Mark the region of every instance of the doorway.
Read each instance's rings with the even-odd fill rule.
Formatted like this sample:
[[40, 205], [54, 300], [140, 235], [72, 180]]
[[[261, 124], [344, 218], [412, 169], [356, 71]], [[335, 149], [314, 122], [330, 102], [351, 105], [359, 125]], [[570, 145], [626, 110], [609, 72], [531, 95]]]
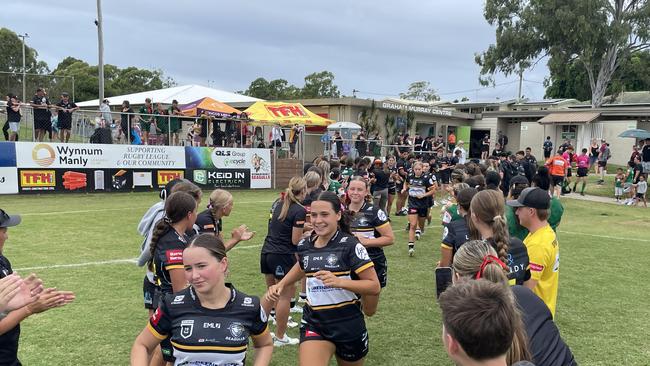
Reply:
[[472, 129], [470, 135], [470, 149], [469, 158], [473, 158], [480, 159], [481, 155], [482, 140], [486, 134], [490, 134], [490, 129]]

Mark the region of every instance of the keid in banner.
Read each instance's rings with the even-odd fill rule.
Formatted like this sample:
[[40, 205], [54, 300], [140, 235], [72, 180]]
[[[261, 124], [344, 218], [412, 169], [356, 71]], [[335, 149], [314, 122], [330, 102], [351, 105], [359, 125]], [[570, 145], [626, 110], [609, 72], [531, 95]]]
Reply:
[[121, 168], [126, 169], [185, 169], [185, 156], [183, 147], [153, 146], [78, 144], [19, 142], [15, 144], [17, 166], [21, 168], [33, 168], [96, 169], [106, 168], [111, 169]]
[[249, 188], [271, 188], [271, 167], [270, 150], [266, 149], [219, 148], [191, 147], [186, 147], [186, 154], [185, 158], [188, 169], [203, 170], [210, 172], [237, 170], [245, 170], [250, 183]]

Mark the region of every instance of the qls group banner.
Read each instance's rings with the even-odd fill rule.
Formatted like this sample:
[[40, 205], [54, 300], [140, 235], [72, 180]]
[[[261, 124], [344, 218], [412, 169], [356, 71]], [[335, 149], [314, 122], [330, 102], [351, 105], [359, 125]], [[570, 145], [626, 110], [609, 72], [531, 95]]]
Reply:
[[272, 188], [270, 150], [263, 149], [221, 148], [185, 147], [185, 158], [188, 174], [187, 178], [205, 188]]

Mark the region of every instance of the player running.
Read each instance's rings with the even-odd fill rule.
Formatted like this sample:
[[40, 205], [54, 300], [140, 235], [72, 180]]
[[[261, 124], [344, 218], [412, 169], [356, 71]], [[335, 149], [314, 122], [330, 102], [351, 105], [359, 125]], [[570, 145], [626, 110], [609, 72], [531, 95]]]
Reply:
[[584, 193], [587, 182], [587, 178], [590, 165], [590, 158], [588, 154], [587, 155], [588, 149], [584, 147], [581, 151], [581, 154], [576, 156], [575, 159], [577, 166], [577, 178], [573, 186], [572, 190], [575, 194], [577, 185], [580, 182], [582, 182], [580, 194], [584, 197]]
[[[379, 208], [373, 206], [366, 181], [361, 177], [353, 177], [348, 185], [347, 194], [348, 201], [347, 208], [353, 216], [351, 224], [351, 232], [367, 250], [371, 260], [372, 260], [382, 289], [387, 285], [387, 260], [384, 252], [383, 247], [394, 244], [394, 236], [390, 221], [385, 212]], [[363, 301], [363, 310], [368, 316], [372, 315], [376, 312], [378, 301], [378, 296], [364, 296]]]
[[430, 189], [435, 184], [430, 176], [424, 174], [422, 170], [422, 162], [415, 162], [413, 166], [413, 172], [408, 177], [404, 183], [403, 193], [408, 192], [409, 201], [408, 199], [409, 208], [408, 212], [409, 228], [409, 237], [408, 248], [409, 256], [413, 256], [415, 251], [414, 244], [415, 240], [420, 238], [421, 234], [420, 228], [424, 227], [425, 220], [427, 216], [429, 205], [428, 197], [434, 195], [436, 191]]
[[192, 242], [182, 253], [184, 280], [189, 286], [174, 294], [166, 295], [147, 325], [134, 342], [131, 352], [131, 365], [138, 366], [149, 365], [149, 358], [159, 343], [165, 339], [170, 339], [177, 365], [245, 365], [249, 339], [253, 341], [256, 366], [269, 365], [273, 349], [271, 337], [268, 330], [266, 313], [262, 308], [258, 297], [247, 295], [235, 289], [233, 285], [225, 282], [225, 278], [228, 272], [228, 261], [225, 247], [222, 240], [214, 235], [202, 234], [195, 238]]
[[349, 214], [343, 211], [338, 197], [333, 192], [322, 192], [311, 205], [311, 219], [315, 232], [309, 237], [302, 239], [297, 246], [298, 262], [278, 284], [270, 287], [266, 295], [268, 301], [277, 301], [285, 287], [294, 283], [303, 277], [307, 276], [307, 293], [308, 301], [304, 308], [301, 329], [301, 342], [299, 350], [299, 364], [303, 366], [326, 366], [334, 354], [338, 364], [351, 366], [362, 365], [368, 352], [368, 335], [358, 296], [377, 296], [380, 292], [380, 284], [366, 249], [350, 232], [349, 221]]

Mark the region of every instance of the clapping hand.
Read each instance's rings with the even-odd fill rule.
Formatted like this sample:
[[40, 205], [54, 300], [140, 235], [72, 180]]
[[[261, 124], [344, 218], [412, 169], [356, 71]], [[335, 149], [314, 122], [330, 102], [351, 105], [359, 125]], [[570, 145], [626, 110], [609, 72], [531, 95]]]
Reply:
[[243, 224], [238, 227], [234, 229], [233, 230], [231, 234], [232, 238], [238, 241], [247, 241], [251, 239], [255, 234], [255, 232], [251, 231], [249, 231], [247, 225]]
[[28, 310], [33, 314], [40, 313], [53, 308], [64, 306], [74, 301], [75, 297], [74, 293], [69, 291], [60, 291], [55, 288], [48, 288], [43, 291], [38, 300], [28, 306]]

